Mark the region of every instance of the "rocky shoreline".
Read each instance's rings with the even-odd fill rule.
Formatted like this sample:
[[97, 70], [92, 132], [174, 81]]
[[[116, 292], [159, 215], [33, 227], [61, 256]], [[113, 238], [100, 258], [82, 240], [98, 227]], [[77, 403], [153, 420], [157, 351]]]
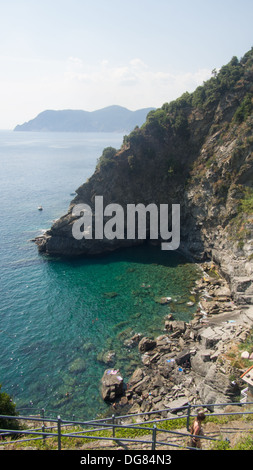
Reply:
[[229, 403], [238, 399], [242, 385], [240, 378], [242, 371], [234, 368], [226, 356], [233, 344], [237, 344], [246, 340], [253, 326], [253, 310], [252, 306], [239, 305], [234, 302], [228, 282], [218, 273], [212, 262], [203, 263], [203, 277], [195, 283], [194, 293], [199, 296], [199, 306], [194, 317], [189, 323], [174, 320], [172, 314], [165, 317], [164, 334], [154, 338], [141, 337], [136, 334], [129, 340], [129, 347], [138, 347], [141, 357], [142, 365], [135, 370], [126, 386], [119, 370], [106, 369], [101, 381], [102, 385], [101, 392], [104, 400], [112, 404], [112, 413], [119, 415], [133, 413], [142, 413], [159, 410], [167, 410], [164, 414], [180, 413], [180, 409], [188, 403], [201, 404]]

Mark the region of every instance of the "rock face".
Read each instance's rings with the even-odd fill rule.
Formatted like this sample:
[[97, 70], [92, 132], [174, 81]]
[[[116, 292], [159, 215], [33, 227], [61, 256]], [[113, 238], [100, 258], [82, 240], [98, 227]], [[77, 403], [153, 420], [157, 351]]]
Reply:
[[[43, 236], [38, 238], [36, 242], [40, 251], [45, 253], [68, 256], [92, 255], [143, 242], [137, 238], [131, 240], [114, 238], [90, 239], [76, 240], [72, 234], [72, 227], [77, 217], [72, 215], [72, 209], [76, 204], [83, 203], [90, 205], [93, 215], [93, 230], [95, 221], [95, 196], [103, 195], [104, 207], [113, 202], [119, 204], [124, 210], [126, 216], [126, 205], [142, 203], [145, 207], [152, 202], [158, 207], [162, 204], [180, 204], [181, 222], [181, 240], [180, 249], [197, 260], [212, 259], [219, 265], [221, 271], [229, 282], [233, 297], [237, 302], [251, 304], [253, 299], [253, 258], [252, 233], [253, 229], [252, 208], [253, 191], [252, 187], [253, 175], [252, 103], [253, 51], [251, 50], [239, 61], [235, 57], [207, 82], [192, 94], [185, 93], [182, 97], [156, 111], [151, 111], [144, 126], [125, 137], [121, 148], [114, 156], [107, 152], [100, 161], [93, 176], [83, 185], [77, 189], [77, 195], [70, 205], [68, 213], [59, 219]], [[226, 297], [226, 292], [220, 292], [219, 296]], [[146, 238], [150, 235], [147, 227]], [[104, 223], [109, 219], [104, 215]]]

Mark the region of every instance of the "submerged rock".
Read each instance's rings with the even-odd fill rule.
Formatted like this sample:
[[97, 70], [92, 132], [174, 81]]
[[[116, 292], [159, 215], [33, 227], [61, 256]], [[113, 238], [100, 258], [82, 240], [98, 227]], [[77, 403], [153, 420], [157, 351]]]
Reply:
[[172, 300], [172, 298], [170, 297], [156, 297], [155, 300], [155, 302], [160, 304], [163, 305], [169, 304]]
[[110, 350], [108, 351], [104, 351], [100, 352], [97, 356], [97, 360], [111, 366], [115, 364], [116, 358], [116, 353], [114, 350]]
[[136, 346], [140, 342], [141, 338], [142, 335], [139, 333], [137, 333], [130, 338], [125, 340], [124, 342], [124, 346], [129, 347], [127, 348], [132, 348]]
[[115, 298], [118, 294], [115, 292], [106, 292], [102, 295], [105, 297], [110, 299], [111, 298]]
[[69, 367], [69, 371], [73, 373], [79, 373], [85, 370], [86, 368], [86, 360], [82, 358], [77, 358], [77, 359], [73, 361]]

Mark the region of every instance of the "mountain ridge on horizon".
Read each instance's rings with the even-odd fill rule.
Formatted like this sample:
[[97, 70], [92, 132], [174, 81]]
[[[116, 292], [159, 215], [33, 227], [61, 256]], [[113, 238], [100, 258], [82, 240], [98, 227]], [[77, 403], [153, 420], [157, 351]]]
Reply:
[[54, 132], [120, 132], [124, 131], [128, 132], [132, 130], [137, 126], [141, 126], [146, 120], [147, 114], [156, 108], [144, 108], [133, 111], [121, 106], [116, 105], [112, 105], [94, 111], [76, 110], [72, 109], [56, 110], [46, 110], [41, 112], [34, 118], [22, 124], [15, 127], [13, 131], [34, 131], [41, 132], [45, 131]]

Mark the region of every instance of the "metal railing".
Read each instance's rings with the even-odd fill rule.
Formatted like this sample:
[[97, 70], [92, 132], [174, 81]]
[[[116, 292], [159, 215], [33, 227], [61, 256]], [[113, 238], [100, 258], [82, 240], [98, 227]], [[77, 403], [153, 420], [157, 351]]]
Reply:
[[[20, 421], [38, 422], [42, 423], [39, 428], [25, 429], [0, 429], [0, 445], [15, 443], [20, 443], [41, 440], [45, 443], [46, 439], [53, 438], [57, 438], [57, 446], [58, 450], [62, 450], [62, 438], [72, 438], [111, 441], [133, 444], [150, 444], [151, 450], [155, 450], [160, 446], [168, 446], [177, 448], [192, 449], [197, 450], [184, 443], [180, 443], [171, 442], [170, 437], [187, 438], [193, 437], [190, 433], [190, 419], [198, 415], [194, 411], [199, 408], [204, 408], [211, 411], [206, 413], [206, 417], [233, 415], [253, 415], [253, 411], [243, 409], [243, 411], [215, 413], [213, 411], [215, 407], [226, 407], [228, 403], [195, 405], [189, 403], [187, 406], [180, 407], [180, 411], [186, 414], [173, 417], [165, 417], [157, 418], [157, 415], [162, 415], [169, 412], [172, 413], [179, 410], [167, 408], [160, 410], [133, 414], [114, 416], [86, 421], [78, 420], [67, 420], [63, 419], [59, 416], [56, 418], [49, 418], [45, 417], [45, 410], [41, 409], [40, 416], [14, 416], [0, 415], [0, 427], [1, 425], [1, 419]], [[133, 429], [145, 431], [145, 435], [149, 435], [151, 439], [140, 439], [140, 437], [134, 439], [122, 437], [116, 437], [115, 432], [118, 429]], [[158, 427], [161, 422], [179, 420], [186, 419], [186, 432], [182, 432], [175, 430], [170, 430]], [[133, 419], [143, 416], [150, 418], [155, 414], [155, 419], [151, 419], [140, 422], [128, 424], [124, 424], [125, 420]], [[219, 441], [219, 439], [206, 436], [198, 436], [200, 440]], [[159, 432], [168, 436], [166, 441], [159, 441]], [[104, 436], [100, 434], [107, 430], [112, 430], [112, 436]], [[13, 435], [20, 438], [6, 441], [4, 439]], [[242, 407], [253, 405], [253, 402], [245, 402]], [[73, 428], [70, 433], [63, 430], [69, 427]], [[79, 427], [84, 428], [88, 426], [90, 429], [83, 430]], [[229, 403], [231, 405], [241, 405], [238, 403]], [[100, 435], [93, 435], [99, 431]], [[79, 430], [74, 430], [78, 426]]]

